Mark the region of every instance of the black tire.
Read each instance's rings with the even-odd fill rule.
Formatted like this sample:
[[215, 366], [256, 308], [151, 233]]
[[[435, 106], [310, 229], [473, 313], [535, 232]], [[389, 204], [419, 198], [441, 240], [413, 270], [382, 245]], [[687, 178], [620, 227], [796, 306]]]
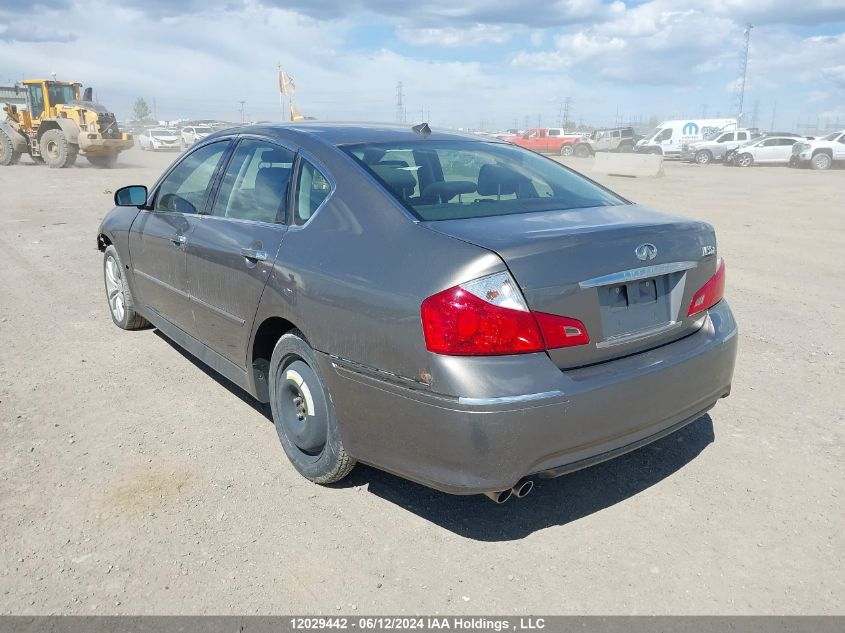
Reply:
[[[135, 311], [134, 303], [129, 286], [125, 279], [125, 269], [114, 246], [110, 244], [104, 251], [103, 268], [104, 278], [110, 314], [115, 325], [124, 330], [138, 330], [149, 326], [149, 322]], [[122, 309], [117, 310], [118, 301]]]
[[39, 142], [41, 155], [48, 166], [52, 168], [64, 168], [72, 166], [75, 162], [78, 151], [78, 146], [69, 142], [65, 134], [59, 129], [52, 129], [45, 132], [41, 137]]
[[576, 157], [582, 158], [586, 158], [592, 155], [592, 152], [588, 145], [584, 144], [580, 144], [575, 147], [574, 153]]
[[10, 137], [4, 132], [0, 131], [0, 166], [9, 166], [17, 163], [21, 155], [20, 153], [15, 151]]
[[810, 163], [812, 169], [817, 170], [824, 170], [829, 169], [832, 165], [833, 161], [831, 156], [825, 152], [819, 152], [812, 156]]
[[741, 167], [751, 167], [754, 162], [753, 155], [746, 153], [742, 153], [744, 154], [737, 155], [734, 160], [734, 165]]
[[98, 168], [114, 168], [117, 162], [117, 154], [110, 154], [106, 155], [91, 155], [86, 157], [90, 164]]
[[694, 159], [696, 163], [702, 165], [706, 165], [711, 163], [713, 158], [711, 152], [708, 150], [699, 150], [695, 155]]
[[279, 339], [272, 354], [269, 371], [270, 400], [273, 419], [282, 447], [295, 469], [306, 478], [318, 484], [330, 484], [343, 479], [354, 467], [356, 463], [344, 450], [333, 403], [313, 350], [298, 330], [293, 330]]

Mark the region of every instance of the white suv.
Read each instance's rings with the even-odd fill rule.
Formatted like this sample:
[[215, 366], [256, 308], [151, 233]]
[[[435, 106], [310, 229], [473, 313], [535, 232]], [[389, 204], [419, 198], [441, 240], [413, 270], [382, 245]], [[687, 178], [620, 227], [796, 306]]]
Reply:
[[820, 139], [798, 143], [793, 146], [789, 165], [805, 165], [809, 163], [813, 169], [823, 170], [831, 167], [835, 161], [845, 161], [845, 130], [839, 130]]
[[181, 133], [181, 144], [183, 148], [189, 147], [198, 141], [212, 133], [213, 131], [210, 127], [202, 126], [187, 126], [182, 128]]
[[793, 145], [804, 140], [804, 137], [790, 136], [767, 136], [760, 139], [746, 143], [729, 152], [726, 157], [726, 162], [742, 167], [748, 167], [754, 164], [788, 164], [791, 158]]

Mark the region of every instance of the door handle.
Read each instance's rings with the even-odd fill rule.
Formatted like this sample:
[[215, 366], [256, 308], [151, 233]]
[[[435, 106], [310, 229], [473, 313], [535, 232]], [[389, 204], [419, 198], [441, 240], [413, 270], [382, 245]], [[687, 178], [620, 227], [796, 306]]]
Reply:
[[174, 246], [178, 247], [185, 244], [187, 240], [186, 236], [182, 235], [176, 235], [172, 237], [171, 236], [170, 240]]
[[257, 261], [263, 261], [267, 259], [267, 255], [266, 251], [256, 249], [248, 248], [243, 248], [239, 251], [244, 257], [250, 260]]

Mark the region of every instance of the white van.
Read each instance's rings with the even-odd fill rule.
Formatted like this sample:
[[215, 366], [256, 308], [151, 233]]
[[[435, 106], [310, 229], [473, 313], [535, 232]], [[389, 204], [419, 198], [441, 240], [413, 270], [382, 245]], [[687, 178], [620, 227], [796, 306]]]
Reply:
[[666, 121], [661, 123], [652, 135], [637, 142], [634, 150], [641, 153], [661, 154], [671, 157], [679, 157], [683, 145], [712, 138], [722, 132], [728, 130], [736, 129], [738, 121], [734, 118], [727, 118], [723, 119], [687, 119]]

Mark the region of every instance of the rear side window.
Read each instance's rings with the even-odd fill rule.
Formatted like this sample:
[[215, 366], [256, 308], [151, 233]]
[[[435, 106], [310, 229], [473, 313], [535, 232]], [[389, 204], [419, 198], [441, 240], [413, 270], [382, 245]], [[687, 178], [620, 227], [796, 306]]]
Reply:
[[159, 187], [154, 206], [155, 211], [177, 212], [191, 214], [200, 212], [204, 208], [207, 192], [222, 157], [229, 144], [227, 140], [202, 147], [188, 155], [169, 173]]
[[426, 140], [400, 144], [372, 144], [342, 147], [382, 183], [395, 198], [422, 220], [447, 220], [552, 210], [563, 210], [624, 204], [624, 200], [553, 161], [513, 145], [475, 141], [434, 141]]
[[295, 225], [303, 225], [310, 219], [330, 193], [331, 187], [327, 179], [317, 168], [307, 161], [302, 159], [297, 181], [293, 220]]
[[748, 140], [747, 139], [747, 133], [745, 132], [741, 132], [737, 134], [737, 140], [742, 141]]
[[227, 168], [212, 211], [212, 215], [223, 217], [271, 223], [284, 222], [286, 210], [285, 205], [294, 157], [294, 152], [262, 140], [246, 139], [240, 142]]

